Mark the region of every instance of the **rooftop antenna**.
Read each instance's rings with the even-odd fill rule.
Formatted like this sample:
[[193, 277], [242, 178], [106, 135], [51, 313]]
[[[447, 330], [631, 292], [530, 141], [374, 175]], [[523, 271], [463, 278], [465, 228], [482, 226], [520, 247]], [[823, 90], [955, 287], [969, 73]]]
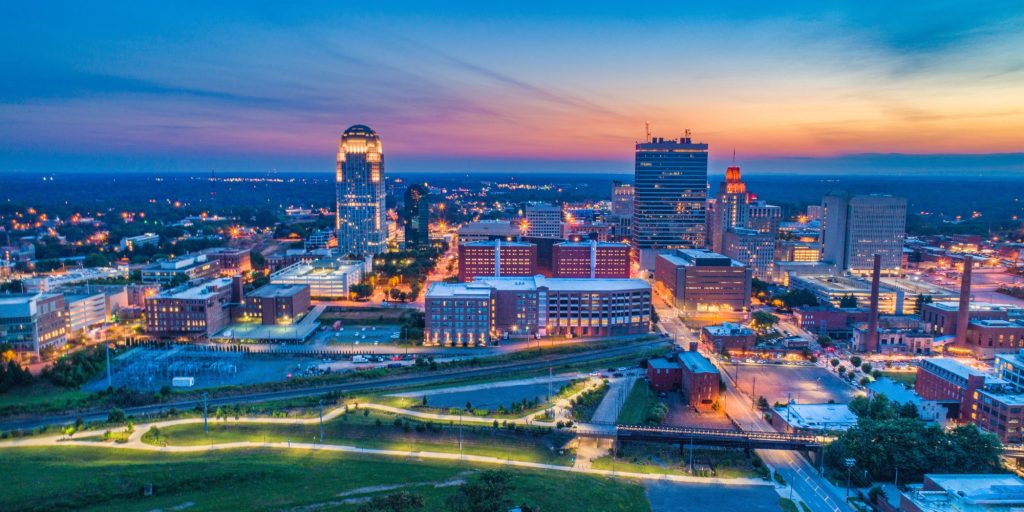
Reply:
[[691, 130], [688, 128], [686, 128], [684, 133], [686, 138], [689, 139], [691, 138]]
[[732, 164], [735, 165], [736, 161], [736, 152], [735, 148], [733, 149]]
[[651, 142], [651, 138], [650, 123], [649, 121], [645, 121], [645, 140], [646, 144]]

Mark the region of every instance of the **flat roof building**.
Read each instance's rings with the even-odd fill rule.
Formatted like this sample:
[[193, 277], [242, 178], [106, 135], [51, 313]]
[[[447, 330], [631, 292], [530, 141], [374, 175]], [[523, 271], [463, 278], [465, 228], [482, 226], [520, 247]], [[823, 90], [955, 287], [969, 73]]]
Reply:
[[458, 254], [459, 280], [467, 282], [478, 276], [531, 276], [537, 274], [537, 245], [524, 242], [508, 242], [499, 240], [469, 242], [459, 245]]
[[824, 432], [844, 431], [857, 424], [857, 417], [849, 408], [847, 404], [804, 404], [790, 403], [788, 406], [772, 408], [772, 423], [780, 426], [785, 433], [799, 433], [820, 434]]
[[195, 285], [185, 285], [161, 292], [145, 299], [146, 323], [146, 330], [148, 334], [157, 338], [183, 338], [193, 340], [202, 340], [208, 338], [228, 325], [231, 319], [231, 307], [235, 300], [242, 300], [237, 296], [237, 289], [231, 278], [218, 278]]
[[268, 284], [247, 294], [244, 299], [243, 314], [246, 319], [256, 320], [265, 325], [291, 324], [308, 311], [311, 305], [311, 289], [309, 285], [303, 284]]
[[878, 253], [882, 259], [882, 274], [887, 275], [898, 275], [902, 267], [907, 209], [907, 199], [881, 194], [855, 195], [842, 191], [833, 191], [824, 196], [822, 203], [824, 214], [822, 236], [822, 259], [833, 263], [842, 270], [860, 274], [870, 274], [873, 268], [873, 256]]
[[546, 204], [536, 204], [525, 207], [525, 218], [527, 223], [525, 236], [536, 238], [553, 238], [558, 239], [562, 238], [562, 217], [563, 215], [561, 206]]
[[655, 266], [655, 282], [659, 292], [686, 314], [698, 317], [702, 314], [721, 315], [727, 320], [738, 320], [746, 317], [750, 303], [752, 273], [750, 268], [728, 257], [702, 249], [688, 249], [659, 254]]
[[270, 279], [271, 284], [292, 284], [309, 286], [311, 297], [316, 298], [348, 298], [351, 286], [362, 281], [364, 274], [364, 262], [358, 261], [325, 259], [308, 262], [298, 262], [271, 274]]
[[1012, 474], [925, 474], [923, 484], [914, 486], [900, 495], [899, 512], [1015, 512], [1024, 507], [1024, 480]]
[[221, 269], [219, 261], [211, 258], [204, 254], [192, 254], [157, 262], [142, 269], [141, 274], [142, 282], [146, 284], [171, 284], [177, 280], [190, 281], [196, 279], [210, 279], [218, 276]]
[[560, 278], [630, 278], [630, 248], [628, 244], [622, 243], [588, 241], [590, 242], [563, 242], [554, 244], [552, 257], [553, 277]]

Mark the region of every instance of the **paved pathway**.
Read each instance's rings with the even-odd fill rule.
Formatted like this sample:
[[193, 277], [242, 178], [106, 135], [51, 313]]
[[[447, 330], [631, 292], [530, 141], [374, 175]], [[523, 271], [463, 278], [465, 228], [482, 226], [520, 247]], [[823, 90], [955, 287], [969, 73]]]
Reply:
[[[181, 419], [138, 424], [125, 443], [99, 443], [92, 441], [81, 441], [61, 435], [29, 437], [0, 443], [0, 449], [19, 447], [48, 447], [59, 449], [64, 446], [85, 446], [104, 449], [181, 453], [196, 453], [220, 450], [255, 448], [297, 449], [320, 451], [355, 453], [402, 458], [407, 461], [411, 458], [475, 462], [487, 464], [498, 464], [520, 468], [571, 472], [636, 479], [723, 485], [766, 485], [764, 481], [758, 479], [738, 478], [734, 479], [693, 477], [681, 475], [657, 475], [574, 467], [504, 459], [494, 457], [423, 451], [373, 449], [342, 445], [290, 442], [257, 442], [247, 441], [195, 446], [157, 446], [142, 442], [142, 436], [153, 427], [165, 428], [176, 425], [202, 423], [202, 418]], [[227, 423], [309, 424], [319, 423], [319, 418], [282, 418], [242, 417], [238, 419], [227, 419]], [[401, 411], [403, 415], [415, 412], [373, 404], [361, 404], [360, 407]], [[345, 411], [341, 406], [324, 415], [324, 420], [333, 419]], [[78, 437], [102, 435], [102, 430], [79, 432]]]

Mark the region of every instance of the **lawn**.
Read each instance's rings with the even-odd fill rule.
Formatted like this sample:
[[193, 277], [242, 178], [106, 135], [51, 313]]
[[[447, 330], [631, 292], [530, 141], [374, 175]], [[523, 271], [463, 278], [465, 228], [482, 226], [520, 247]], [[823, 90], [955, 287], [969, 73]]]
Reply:
[[[604, 456], [593, 461], [593, 468], [600, 469], [650, 474], [675, 474], [688, 475], [690, 456], [689, 447], [683, 447], [682, 451], [673, 445], [650, 443], [631, 442], [623, 444], [618, 450], [616, 457]], [[754, 478], [763, 477], [768, 473], [760, 460], [746, 455], [743, 450], [729, 449], [715, 449], [697, 446], [692, 450], [696, 476], [702, 476], [726, 478]]]
[[60, 387], [45, 381], [39, 380], [30, 385], [12, 389], [0, 395], [0, 415], [5, 415], [15, 413], [22, 409], [32, 408], [38, 411], [57, 411], [72, 407], [77, 403], [90, 396], [88, 392]]
[[626, 402], [622, 408], [617, 419], [617, 424], [636, 425], [645, 424], [648, 412], [653, 404], [657, 402], [657, 397], [645, 380], [640, 379], [635, 382], [629, 394]]
[[916, 380], [916, 372], [898, 371], [882, 371], [882, 376], [887, 377], [896, 382], [901, 383], [910, 388], [914, 387]]
[[[458, 480], [488, 466], [432, 461], [413, 461], [328, 452], [271, 449], [219, 451], [200, 454], [175, 454], [82, 447], [0, 449], [0, 465], [5, 468], [5, 492], [0, 494], [0, 511], [103, 510], [138, 511], [184, 509], [191, 511], [222, 510], [279, 510], [305, 507], [309, 509], [353, 511], [359, 506], [344, 500], [385, 493], [379, 486], [386, 485], [422, 495], [428, 501], [425, 510], [444, 510], [444, 499], [455, 492]], [[513, 476], [512, 500], [538, 505], [541, 509], [570, 512], [599, 511], [643, 512], [649, 510], [642, 485], [632, 482], [580, 474], [509, 469]], [[142, 497], [144, 484], [152, 484], [153, 496]]]
[[[461, 439], [462, 453], [532, 462], [569, 465], [572, 454], [567, 450], [563, 455], [558, 453], [570, 439], [570, 435], [520, 428], [515, 430], [489, 425], [463, 425], [461, 432], [458, 423], [424, 423], [403, 419], [400, 426], [395, 423], [397, 416], [363, 409], [324, 423], [325, 443], [380, 449], [458, 453]], [[209, 434], [204, 433], [202, 423], [171, 426], [159, 429], [159, 438], [150, 431], [143, 437], [143, 441], [155, 445], [207, 445], [243, 441], [268, 442], [316, 442], [319, 437], [319, 425], [234, 423], [211, 420]]]

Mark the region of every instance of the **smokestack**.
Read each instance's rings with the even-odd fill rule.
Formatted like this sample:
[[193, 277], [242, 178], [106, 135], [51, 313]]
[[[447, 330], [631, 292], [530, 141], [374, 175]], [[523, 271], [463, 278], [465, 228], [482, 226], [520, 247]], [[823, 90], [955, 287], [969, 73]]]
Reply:
[[966, 335], [969, 322], [970, 296], [973, 259], [971, 255], [967, 255], [964, 257], [961, 287], [957, 317], [957, 323], [955, 337], [955, 345], [961, 347], [966, 344]]
[[881, 256], [878, 254], [873, 254], [873, 268], [871, 286], [868, 333], [865, 349], [868, 352], [876, 352], [878, 348], [879, 301], [881, 264]]

